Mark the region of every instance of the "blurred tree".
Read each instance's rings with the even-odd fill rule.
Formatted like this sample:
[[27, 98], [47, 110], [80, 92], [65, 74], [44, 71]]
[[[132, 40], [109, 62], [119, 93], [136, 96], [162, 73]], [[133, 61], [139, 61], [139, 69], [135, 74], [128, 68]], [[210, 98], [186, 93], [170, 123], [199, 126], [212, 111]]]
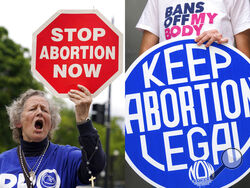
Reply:
[[[123, 118], [119, 117], [112, 117], [111, 119], [110, 140], [110, 148], [109, 155], [110, 153], [109, 170], [110, 174], [108, 176], [109, 180], [108, 187], [115, 187], [115, 184], [119, 183], [120, 181], [121, 185], [116, 185], [119, 186], [124, 185], [125, 173], [125, 137], [120, 126], [119, 125], [119, 121], [123, 121]], [[100, 136], [101, 142], [105, 152], [106, 150], [106, 127], [100, 124], [98, 124], [94, 123], [95, 128], [97, 129]], [[99, 182], [98, 186], [99, 186], [103, 187], [104, 183], [104, 182], [100, 181]]]
[[[118, 123], [123, 118], [117, 117], [113, 117], [111, 121], [110, 144], [110, 151], [111, 159], [110, 163], [111, 165], [111, 169], [109, 177], [110, 177], [110, 181], [117, 181], [124, 182], [124, 175], [125, 161], [124, 157], [125, 149], [125, 138], [123, 133]], [[79, 134], [76, 127], [75, 115], [74, 110], [69, 108], [60, 100], [56, 99], [56, 103], [61, 107], [61, 116], [62, 120], [59, 126], [59, 128], [55, 133], [52, 141], [55, 143], [65, 145], [69, 144], [73, 146], [80, 147], [78, 142], [78, 138]], [[97, 129], [104, 151], [106, 147], [106, 126], [93, 122], [94, 127]], [[104, 182], [102, 178], [98, 177], [97, 186], [103, 186]]]
[[125, 137], [122, 131], [122, 130], [118, 124], [119, 121], [123, 122], [123, 118], [119, 117], [113, 117], [111, 121], [111, 129], [110, 136], [111, 134], [110, 141], [110, 153], [111, 157], [110, 160], [111, 175], [110, 173], [111, 179], [111, 187], [124, 187], [125, 183]]
[[11, 131], [9, 128], [9, 122], [5, 107], [9, 105], [13, 99], [17, 98], [20, 94], [30, 88], [43, 90], [42, 85], [37, 82], [32, 76], [30, 69], [30, 57], [28, 49], [24, 48], [20, 45], [16, 43], [8, 37], [8, 31], [4, 28], [0, 26], [0, 152], [4, 151], [13, 147], [15, 144], [12, 140], [12, 136]]
[[68, 108], [62, 108], [61, 113], [60, 112], [62, 120], [59, 126], [59, 128], [54, 134], [52, 142], [63, 145], [70, 145], [78, 147], [80, 147], [79, 143], [78, 142], [78, 138], [79, 134], [77, 129], [76, 127], [75, 114], [73, 110]]

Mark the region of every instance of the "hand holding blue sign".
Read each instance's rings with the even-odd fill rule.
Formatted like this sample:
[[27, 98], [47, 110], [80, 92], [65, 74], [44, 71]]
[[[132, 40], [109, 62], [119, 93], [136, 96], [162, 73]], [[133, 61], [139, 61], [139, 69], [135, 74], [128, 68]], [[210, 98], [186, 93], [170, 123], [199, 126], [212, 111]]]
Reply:
[[209, 30], [204, 32], [200, 35], [198, 37], [197, 36], [195, 40], [199, 46], [206, 42], [205, 46], [208, 47], [214, 42], [218, 42], [220, 44], [229, 42], [227, 38], [223, 38], [223, 37], [221, 33], [220, 34], [218, 30], [214, 29], [213, 30]]

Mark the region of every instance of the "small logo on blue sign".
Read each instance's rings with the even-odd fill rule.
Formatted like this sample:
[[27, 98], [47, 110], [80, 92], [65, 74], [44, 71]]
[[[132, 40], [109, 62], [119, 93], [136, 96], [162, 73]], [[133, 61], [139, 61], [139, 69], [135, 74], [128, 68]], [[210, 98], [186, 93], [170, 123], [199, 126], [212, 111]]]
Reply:
[[210, 176], [214, 173], [214, 169], [212, 165], [209, 163], [205, 161], [197, 161], [193, 164], [195, 165], [190, 166], [189, 171], [189, 178], [193, 183], [195, 185], [199, 187], [209, 185], [211, 182]]
[[[125, 92], [126, 98], [125, 139], [126, 160], [139, 176], [156, 187], [197, 187], [229, 187], [238, 182], [248, 174], [249, 170], [250, 122], [250, 62], [248, 58], [236, 49], [228, 45], [221, 45], [214, 43], [208, 49], [204, 46], [197, 46], [193, 39], [159, 43], [137, 59], [131, 66], [126, 74]], [[240, 165], [233, 169], [225, 168], [218, 173], [219, 168], [227, 161], [231, 160], [227, 154], [222, 160], [222, 156], [226, 150], [229, 155], [230, 148], [235, 148], [241, 155]]]

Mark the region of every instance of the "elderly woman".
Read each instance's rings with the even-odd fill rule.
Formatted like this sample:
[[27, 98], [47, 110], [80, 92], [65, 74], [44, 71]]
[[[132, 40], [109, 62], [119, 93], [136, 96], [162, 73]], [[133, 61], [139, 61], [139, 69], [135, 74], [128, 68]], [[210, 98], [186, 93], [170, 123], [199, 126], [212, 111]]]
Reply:
[[61, 121], [58, 109], [46, 96], [44, 92], [35, 90], [28, 90], [23, 94], [7, 108], [10, 120], [10, 127], [13, 132], [13, 137], [16, 142], [21, 143], [18, 147], [5, 152], [0, 155], [0, 187], [25, 187], [26, 183], [28, 188], [33, 187], [41, 188], [46, 187], [51, 187], [60, 188], [58, 187], [72, 188], [82, 184], [88, 184], [95, 179], [95, 176], [105, 167], [105, 156], [96, 130], [88, 118], [89, 110], [92, 100], [91, 93], [85, 87], [78, 85], [79, 90], [72, 90], [68, 93], [69, 99], [75, 103], [75, 111], [77, 126], [79, 133], [79, 141], [81, 146], [81, 150], [75, 147], [69, 146], [64, 146], [53, 144], [50, 140], [53, 132]]

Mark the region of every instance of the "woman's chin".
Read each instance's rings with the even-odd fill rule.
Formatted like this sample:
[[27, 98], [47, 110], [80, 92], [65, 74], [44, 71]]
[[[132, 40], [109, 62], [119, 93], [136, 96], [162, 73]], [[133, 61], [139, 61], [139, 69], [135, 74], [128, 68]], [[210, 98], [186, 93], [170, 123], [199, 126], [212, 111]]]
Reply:
[[47, 135], [41, 133], [35, 132], [36, 133], [32, 133], [34, 134], [28, 138], [24, 138], [25, 141], [32, 142], [40, 142], [44, 140], [47, 136]]

